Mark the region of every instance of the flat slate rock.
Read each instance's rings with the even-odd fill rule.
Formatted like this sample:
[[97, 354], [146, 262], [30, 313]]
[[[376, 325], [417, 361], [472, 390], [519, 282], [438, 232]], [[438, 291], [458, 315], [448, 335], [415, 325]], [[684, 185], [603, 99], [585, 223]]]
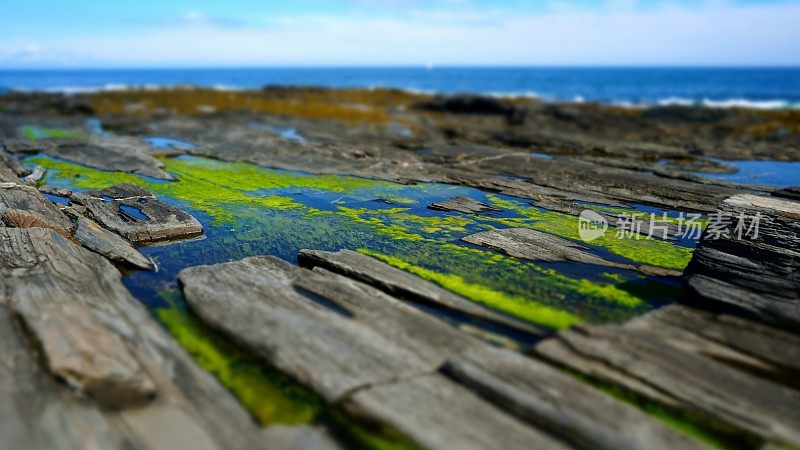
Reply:
[[63, 449], [67, 448], [216, 449], [271, 448], [264, 441], [262, 431], [227, 391], [209, 374], [198, 367], [152, 317], [145, 307], [131, 296], [121, 282], [121, 274], [103, 257], [74, 244], [51, 230], [40, 228], [0, 228], [0, 350], [3, 356], [0, 366], [0, 448]]
[[441, 370], [447, 375], [507, 412], [528, 423], [536, 425], [580, 448], [603, 449], [643, 448], [654, 449], [685, 449], [705, 447], [632, 406], [619, 401], [542, 362], [508, 350], [491, 347], [486, 347], [481, 350], [448, 360]]
[[0, 183], [21, 183], [18, 173], [9, 166], [4, 158], [10, 158], [4, 151], [0, 151]]
[[[719, 233], [710, 234], [707, 229], [685, 272], [686, 283], [693, 293], [704, 299], [731, 304], [744, 309], [771, 323], [798, 329], [800, 325], [800, 202], [773, 197], [764, 197], [747, 194], [730, 197], [721, 204], [717, 213], [727, 217], [727, 222], [720, 221]], [[744, 217], [744, 233], [737, 229], [740, 217]], [[758, 234], [748, 231], [757, 219]]]
[[207, 266], [197, 266], [182, 270], [179, 275], [188, 306], [204, 321], [248, 348], [254, 353], [313, 389], [331, 402], [335, 402], [352, 391], [366, 386], [435, 370], [435, 366], [427, 364], [410, 350], [349, 318], [339, 307], [333, 309], [314, 301], [314, 296], [308, 297], [294, 287], [292, 279], [285, 274], [292, 267], [287, 263], [272, 257], [250, 257], [240, 261]]
[[104, 189], [74, 194], [71, 199], [85, 206], [99, 223], [134, 243], [195, 237], [202, 234], [203, 229], [198, 220], [184, 211], [159, 201], [147, 190], [135, 185], [123, 184]]
[[25, 228], [36, 227], [50, 228], [65, 236], [69, 237], [74, 227], [71, 221], [52, 203], [43, 196], [36, 188], [22, 184], [14, 183], [0, 183], [0, 218], [5, 225], [11, 227]]
[[368, 387], [355, 393], [344, 401], [343, 405], [348, 412], [357, 415], [364, 414], [371, 418], [389, 423], [403, 434], [410, 437], [421, 447], [431, 449], [458, 449], [473, 450], [504, 449], [528, 450], [533, 449], [567, 449], [571, 447], [547, 434], [530, 427], [461, 386], [438, 374], [428, 374], [404, 380]]
[[549, 331], [480, 306], [437, 285], [371, 257], [351, 250], [341, 250], [337, 252], [331, 252], [302, 249], [299, 254], [298, 259], [302, 267], [320, 267], [366, 283], [379, 289], [394, 297], [415, 303], [421, 303], [450, 310], [505, 328], [523, 332], [535, 336], [545, 336]]
[[469, 243], [501, 251], [511, 256], [536, 261], [552, 262], [567, 261], [631, 270], [637, 270], [649, 275], [668, 276], [679, 276], [680, 272], [647, 265], [636, 265], [613, 262], [590, 253], [588, 248], [574, 242], [545, 232], [524, 228], [508, 228], [506, 229], [498, 229], [477, 233], [463, 237], [462, 240]]
[[501, 211], [500, 209], [479, 201], [469, 198], [470, 197], [459, 196], [446, 200], [432, 203], [427, 207], [430, 209], [444, 211], [454, 211], [469, 214], [474, 214], [486, 212], [497, 212]]
[[319, 268], [309, 271], [272, 257], [251, 257], [235, 262], [184, 269], [179, 275], [188, 305], [200, 318], [270, 363], [319, 393], [330, 403], [341, 403], [352, 413], [373, 421], [386, 422], [423, 447], [435, 449], [464, 448], [530, 448], [531, 443], [550, 448], [562, 448], [563, 444], [509, 416], [437, 372], [445, 360], [481, 348], [486, 344], [409, 305], [365, 284]]
[[[423, 447], [436, 449], [463, 448], [561, 448], [573, 445], [591, 448], [637, 448], [649, 443], [649, 448], [701, 448], [698, 444], [638, 411], [538, 361], [506, 349], [494, 347], [403, 301], [360, 281], [364, 276], [358, 271], [329, 272], [361, 258], [345, 252], [332, 253], [303, 250], [303, 261], [313, 258], [314, 270], [303, 269], [273, 257], [254, 257], [235, 262], [184, 269], [179, 275], [188, 304], [202, 319], [246, 347], [250, 351], [322, 394], [329, 402], [340, 404], [350, 413], [367, 420], [387, 423]], [[423, 281], [409, 274], [409, 287]], [[343, 264], [324, 265], [329, 260]], [[390, 287], [400, 282], [393, 278]]]
[[682, 329], [680, 333], [647, 315], [621, 326], [583, 326], [561, 332], [555, 337], [539, 342], [535, 348], [535, 354], [593, 378], [617, 385], [638, 395], [683, 411], [708, 417], [717, 422], [770, 441], [795, 446], [800, 445], [800, 392], [765, 377], [742, 369], [742, 362], [748, 363], [729, 347], [721, 351], [719, 341], [703, 342], [702, 332], [694, 335]]
[[150, 155], [152, 148], [140, 138], [123, 136], [91, 136], [85, 139], [48, 138], [31, 141], [24, 139], [6, 139], [5, 144], [6, 150], [16, 153], [41, 153], [101, 170], [128, 172], [164, 180], [175, 180], [172, 176], [162, 169], [163, 164]]
[[141, 269], [152, 270], [156, 267], [153, 262], [133, 247], [128, 241], [116, 234], [103, 228], [96, 223], [84, 217], [79, 217], [77, 227], [74, 234], [74, 238], [86, 248], [100, 254], [113, 261], [130, 265]]

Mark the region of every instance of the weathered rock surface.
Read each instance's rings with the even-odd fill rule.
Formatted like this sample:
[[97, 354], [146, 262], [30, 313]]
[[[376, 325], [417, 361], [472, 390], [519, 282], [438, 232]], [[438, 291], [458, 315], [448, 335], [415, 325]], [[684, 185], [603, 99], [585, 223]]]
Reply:
[[596, 256], [589, 252], [588, 248], [574, 242], [540, 231], [524, 228], [506, 228], [477, 233], [463, 237], [462, 240], [469, 243], [499, 250], [511, 256], [536, 261], [552, 262], [563, 261], [569, 261], [632, 270], [638, 270], [650, 275], [671, 276], [680, 276], [680, 272], [646, 265], [639, 266], [615, 262]]
[[492, 206], [467, 197], [455, 197], [450, 199], [430, 204], [428, 208], [435, 210], [446, 211], [454, 211], [469, 214], [473, 214], [485, 212], [496, 212], [501, 210]]
[[174, 177], [162, 170], [162, 164], [150, 154], [151, 150], [150, 146], [139, 138], [119, 136], [91, 136], [86, 139], [47, 138], [34, 141], [7, 139], [4, 144], [7, 151], [18, 153], [34, 153], [41, 152], [70, 161], [98, 169], [129, 172], [164, 180], [174, 180]]
[[[261, 357], [323, 394], [328, 401], [342, 404], [348, 412], [368, 420], [386, 422], [426, 448], [527, 448], [534, 447], [557, 448], [568, 445], [610, 449], [649, 443], [651, 448], [693, 448], [698, 445], [630, 406], [621, 403], [540, 362], [505, 349], [493, 347], [408, 304], [359, 281], [364, 274], [343, 269], [362, 262], [347, 253], [304, 251], [304, 261], [314, 261], [314, 271], [304, 270], [272, 257], [255, 257], [236, 262], [185, 269], [179, 274], [189, 306], [205, 321], [230, 336]], [[346, 326], [367, 331], [349, 333], [347, 343], [338, 336]], [[395, 376], [389, 376], [380, 369], [394, 366]], [[382, 361], [379, 369], [362, 360]], [[328, 267], [354, 279], [330, 272], [321, 267]], [[410, 278], [407, 284], [412, 287], [422, 281]], [[310, 321], [301, 323], [295, 314]], [[330, 389], [346, 385], [349, 389]], [[398, 293], [397, 287], [387, 292]]]
[[434, 284], [366, 255], [346, 249], [335, 252], [329, 252], [305, 249], [300, 251], [298, 258], [301, 265], [309, 268], [320, 267], [373, 286], [394, 297], [411, 302], [420, 303], [443, 308], [463, 314], [476, 319], [536, 336], [544, 336], [548, 331], [505, 315], [487, 309]]
[[[666, 324], [662, 316], [656, 312], [621, 326], [585, 326], [562, 332], [553, 338], [542, 341], [534, 348], [537, 354], [596, 379], [621, 386], [638, 395], [683, 411], [701, 415], [768, 440], [797, 446], [800, 441], [800, 393], [764, 376], [764, 370], [757, 375], [741, 369], [742, 363], [751, 368], [759, 368], [751, 361], [761, 359], [769, 366], [775, 363], [755, 354], [754, 349], [774, 344], [776, 340], [772, 332], [761, 338], [757, 331], [759, 326], [743, 326], [742, 331], [748, 333], [748, 343], [728, 344], [726, 339], [719, 339], [720, 333], [734, 333], [742, 320], [725, 321], [701, 320], [706, 330], [688, 330]], [[679, 311], [670, 320], [683, 320], [681, 316], [705, 317], [691, 312], [683, 314]], [[783, 345], [789, 345], [798, 340], [795, 336]]]
[[23, 184], [13, 183], [0, 183], [0, 218], [5, 225], [11, 227], [25, 228], [36, 227], [50, 228], [65, 236], [69, 237], [74, 226], [68, 218], [63, 214], [35, 188]]
[[18, 173], [9, 166], [6, 161], [10, 158], [4, 151], [0, 151], [0, 183], [21, 183]]
[[698, 448], [702, 446], [661, 423], [650, 418], [636, 408], [622, 403], [549, 366], [516, 353], [489, 347], [450, 360], [443, 366], [443, 372], [504, 410], [529, 423], [537, 426], [581, 448], [606, 449], [637, 448], [663, 449], [678, 448]]
[[203, 230], [201, 224], [189, 214], [158, 200], [146, 189], [133, 185], [123, 184], [104, 189], [74, 194], [72, 199], [86, 206], [97, 221], [107, 228], [116, 232], [134, 243], [193, 237], [201, 234]]
[[[693, 292], [702, 298], [734, 305], [743, 308], [767, 321], [800, 329], [800, 202], [771, 197], [764, 197], [744, 194], [728, 198], [721, 205], [717, 213], [727, 218], [713, 234], [706, 231], [686, 271], [686, 283]], [[757, 222], [757, 234], [751, 227]], [[740, 217], [745, 218], [740, 225]]]
[[[39, 228], [24, 229], [0, 228], [0, 344], [3, 356], [0, 370], [0, 448], [62, 449], [67, 448], [133, 448], [238, 449], [267, 448], [261, 431], [230, 395], [207, 373], [199, 369], [122, 285], [120, 273], [102, 257], [71, 243], [51, 230]], [[31, 345], [39, 346], [41, 359], [31, 349]]]
[[103, 228], [91, 220], [82, 217], [78, 219], [78, 224], [73, 237], [86, 248], [100, 254], [113, 261], [128, 264], [146, 270], [152, 270], [156, 267], [153, 262], [138, 251], [127, 241], [118, 235]]

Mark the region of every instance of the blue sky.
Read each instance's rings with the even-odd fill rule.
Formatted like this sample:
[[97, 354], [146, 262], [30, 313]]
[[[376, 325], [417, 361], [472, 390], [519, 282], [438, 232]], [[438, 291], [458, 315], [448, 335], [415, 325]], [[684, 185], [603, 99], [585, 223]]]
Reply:
[[800, 65], [800, 0], [564, 0], [355, 0], [265, 1], [157, 0], [122, 1], [4, 0], [0, 12], [0, 68], [45, 67], [305, 66], [466, 65]]

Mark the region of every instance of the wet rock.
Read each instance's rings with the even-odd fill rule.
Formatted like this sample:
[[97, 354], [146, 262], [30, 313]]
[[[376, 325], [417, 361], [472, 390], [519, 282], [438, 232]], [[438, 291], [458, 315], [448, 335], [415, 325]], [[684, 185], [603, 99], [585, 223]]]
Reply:
[[461, 212], [467, 214], [473, 214], [485, 212], [497, 212], [501, 210], [492, 206], [467, 197], [461, 197], [455, 197], [444, 201], [432, 203], [427, 207], [430, 209], [444, 211], [452, 211]]
[[4, 358], [0, 366], [0, 447], [50, 449], [77, 448], [165, 448], [188, 449], [268, 448], [261, 431], [231, 396], [207, 373], [197, 367], [191, 359], [169, 336], [144, 307], [128, 293], [121, 281], [121, 274], [102, 257], [71, 243], [51, 230], [39, 228], [24, 229], [0, 228], [0, 350]]
[[[741, 361], [748, 361], [741, 355], [731, 358], [736, 351], [723, 340], [709, 339], [696, 329], [692, 332], [669, 326], [651, 314], [621, 326], [583, 326], [559, 333], [556, 337], [541, 341], [535, 348], [536, 354], [593, 378], [619, 386], [637, 395], [682, 411], [705, 417], [710, 421], [725, 424], [744, 433], [795, 446], [800, 442], [800, 394], [776, 381], [742, 370]], [[721, 330], [713, 321], [701, 320], [701, 326]], [[752, 326], [748, 331], [753, 337]]]
[[[763, 197], [751, 195], [738, 195], [725, 200], [718, 209], [719, 217], [728, 219], [721, 220], [713, 233], [707, 229], [686, 271], [686, 283], [691, 291], [703, 299], [730, 304], [748, 311], [767, 321], [797, 329], [800, 324], [800, 203], [773, 197]], [[757, 236], [754, 228], [757, 223]]]
[[0, 183], [0, 217], [5, 226], [23, 228], [40, 227], [53, 229], [64, 236], [70, 237], [74, 226], [66, 216], [60, 212], [58, 208], [45, 198], [36, 188], [16, 183]]
[[337, 252], [329, 252], [304, 249], [300, 251], [298, 258], [301, 265], [309, 268], [320, 267], [360, 281], [375, 287], [395, 297], [406, 301], [434, 306], [465, 314], [476, 319], [492, 323], [503, 328], [508, 328], [536, 336], [544, 336], [548, 331], [535, 326], [487, 309], [436, 285], [369, 256], [349, 250], [341, 250]]
[[536, 261], [552, 262], [567, 261], [640, 271], [649, 275], [668, 276], [680, 276], [680, 272], [646, 265], [639, 266], [613, 262], [592, 254], [588, 248], [572, 241], [539, 231], [525, 228], [508, 228], [476, 233], [462, 238], [465, 242], [501, 251], [511, 256]]
[[104, 227], [116, 232], [134, 243], [186, 238], [200, 235], [203, 230], [201, 224], [189, 214], [158, 200], [146, 189], [133, 185], [124, 184], [104, 189], [74, 194], [72, 199], [84, 205]]
[[152, 270], [156, 267], [153, 262], [138, 251], [127, 241], [118, 235], [103, 228], [96, 223], [86, 218], [80, 217], [74, 234], [74, 238], [85, 247], [104, 256], [110, 260], [126, 264], [146, 270]]

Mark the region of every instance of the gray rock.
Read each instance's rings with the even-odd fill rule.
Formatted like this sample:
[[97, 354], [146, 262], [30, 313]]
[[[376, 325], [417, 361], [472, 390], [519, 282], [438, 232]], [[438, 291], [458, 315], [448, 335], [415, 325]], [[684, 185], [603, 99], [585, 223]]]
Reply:
[[[685, 282], [692, 292], [704, 299], [735, 305], [773, 323], [798, 329], [800, 325], [800, 203], [774, 197], [764, 197], [745, 194], [729, 198], [721, 204], [718, 213], [727, 217], [727, 222], [721, 222], [720, 233], [710, 233], [707, 229], [686, 270]], [[758, 236], [747, 232], [754, 222], [758, 214]], [[744, 217], [745, 231], [740, 235], [737, 229], [740, 217]]]
[[121, 274], [101, 256], [73, 244], [51, 230], [36, 228], [26, 229], [0, 228], [0, 350], [3, 356], [0, 366], [0, 448], [66, 449], [71, 448], [124, 448], [235, 449], [270, 448], [251, 418], [211, 375], [200, 369], [151, 316], [144, 306], [132, 297], [121, 283]]
[[502, 349], [487, 347], [479, 351], [448, 360], [443, 369], [444, 373], [523, 421], [537, 426], [581, 448], [604, 449], [639, 448], [660, 449], [684, 449], [705, 447], [631, 406], [620, 402], [539, 361]]
[[536, 336], [543, 336], [549, 331], [485, 308], [436, 285], [404, 271], [400, 270], [369, 256], [349, 250], [341, 250], [337, 252], [329, 252], [304, 249], [300, 251], [298, 258], [301, 265], [307, 267], [321, 267], [371, 285], [393, 296], [410, 302], [426, 304], [458, 312], [502, 327], [524, 332]]
[[700, 414], [739, 430], [778, 442], [796, 446], [800, 441], [800, 394], [794, 390], [741, 369], [743, 362], [752, 367], [756, 367], [751, 361], [722, 342], [705, 342], [706, 338], [699, 334], [687, 336], [685, 330], [679, 333], [648, 315], [622, 326], [581, 327], [559, 333], [557, 337], [541, 341], [535, 348], [536, 354], [593, 378], [619, 386], [638, 395], [680, 410]]
[[124, 184], [104, 189], [74, 194], [71, 199], [82, 204], [91, 212], [95, 219], [105, 227], [116, 232], [134, 243], [193, 237], [200, 235], [203, 231], [202, 226], [196, 219], [187, 213], [158, 200], [146, 189], [134, 185]]
[[153, 262], [138, 251], [127, 241], [118, 235], [103, 228], [91, 220], [82, 217], [78, 219], [78, 224], [74, 234], [74, 238], [85, 247], [100, 254], [113, 261], [128, 264], [146, 270], [152, 270], [156, 267]]

